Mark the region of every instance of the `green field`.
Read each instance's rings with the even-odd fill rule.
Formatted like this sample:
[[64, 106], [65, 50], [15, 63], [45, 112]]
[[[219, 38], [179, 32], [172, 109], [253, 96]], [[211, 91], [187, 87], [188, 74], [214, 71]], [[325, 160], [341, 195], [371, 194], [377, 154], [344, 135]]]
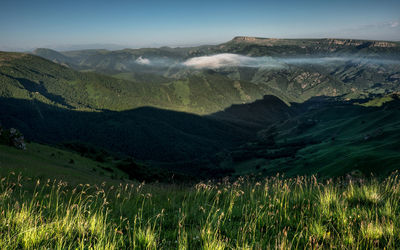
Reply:
[[240, 178], [234, 181], [225, 180], [187, 185], [130, 183], [115, 184], [104, 182], [93, 185], [87, 184], [70, 185], [62, 180], [39, 180], [11, 174], [0, 179], [0, 248], [5, 249], [127, 249], [249, 249], [328, 248], [351, 249], [380, 248], [395, 249], [400, 247], [400, 182], [398, 174], [394, 174], [383, 180], [370, 178], [360, 179], [350, 177], [320, 182], [315, 176], [287, 179], [277, 176], [258, 181], [253, 178]]

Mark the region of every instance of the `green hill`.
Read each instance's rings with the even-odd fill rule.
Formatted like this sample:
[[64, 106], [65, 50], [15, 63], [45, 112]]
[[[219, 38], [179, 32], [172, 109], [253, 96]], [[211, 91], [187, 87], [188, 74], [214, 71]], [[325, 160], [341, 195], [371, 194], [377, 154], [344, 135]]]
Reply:
[[84, 183], [100, 183], [104, 181], [111, 182], [119, 182], [124, 179], [128, 179], [128, 175], [114, 166], [110, 161], [104, 162], [96, 161], [82, 156], [75, 152], [36, 143], [28, 143], [26, 150], [21, 150], [5, 145], [0, 145], [0, 176], [8, 176], [11, 172], [35, 179], [40, 179], [44, 181], [48, 179], [55, 179], [65, 181], [73, 185]]
[[38, 100], [45, 103], [65, 108], [81, 110], [101, 110], [105, 109], [118, 111], [131, 109], [139, 107], [148, 106], [200, 114], [210, 114], [224, 109], [233, 104], [251, 102], [261, 98], [266, 94], [273, 92], [270, 87], [243, 81], [235, 81], [217, 74], [208, 74], [192, 75], [182, 79], [173, 81], [163, 84], [122, 80], [107, 76], [94, 73], [81, 73], [33, 55], [12, 53], [0, 52], [0, 96], [14, 98], [30, 100]]
[[[277, 39], [239, 37], [219, 45], [184, 48], [160, 48], [128, 49], [115, 51], [93, 50], [59, 52], [46, 49], [35, 50], [33, 54], [0, 52], [0, 118], [6, 126], [19, 128], [30, 140], [50, 144], [88, 143], [167, 171], [203, 177], [257, 173], [268, 175], [283, 171], [290, 175], [318, 173], [329, 176], [346, 174], [354, 171], [386, 173], [398, 168], [398, 100], [396, 92], [400, 90], [400, 45], [396, 42], [337, 39]], [[223, 65], [216, 67], [192, 67], [185, 63], [188, 59], [212, 65]]]
[[[62, 52], [62, 56], [66, 57], [64, 61], [60, 61], [60, 55], [52, 51], [39, 50], [34, 53], [50, 60], [71, 65], [76, 70], [88, 70], [110, 75], [121, 79], [153, 83], [165, 83], [178, 79], [189, 78], [194, 75], [206, 77], [210, 70], [185, 68], [181, 65], [185, 60], [196, 57], [226, 53], [248, 56], [252, 58], [268, 57], [281, 66], [277, 68], [227, 67], [211, 71], [227, 78], [244, 82], [250, 82], [268, 89], [269, 94], [273, 94], [288, 102], [302, 102], [314, 96], [321, 95], [335, 96], [349, 94], [351, 98], [361, 96], [365, 93], [382, 93], [399, 90], [400, 56], [400, 46], [398, 42], [342, 39], [276, 39], [245, 37], [237, 37], [232, 40], [218, 45], [181, 48], [175, 48], [127, 49], [115, 51], [93, 50]], [[144, 58], [153, 63], [149, 64], [136, 62]]]
[[363, 106], [355, 102], [338, 102], [334, 100], [323, 100], [313, 99], [301, 105], [295, 105], [294, 109], [300, 109], [304, 111], [283, 122], [273, 124], [269, 129], [260, 131], [258, 135], [258, 140], [244, 145], [233, 151], [227, 161], [236, 168], [238, 175], [257, 172], [269, 175], [279, 172], [284, 172], [290, 176], [318, 173], [322, 176], [338, 176], [356, 172], [368, 175], [372, 173], [379, 175], [386, 175], [400, 167], [400, 118], [399, 99], [397, 95], [392, 95], [391, 100], [379, 107]]

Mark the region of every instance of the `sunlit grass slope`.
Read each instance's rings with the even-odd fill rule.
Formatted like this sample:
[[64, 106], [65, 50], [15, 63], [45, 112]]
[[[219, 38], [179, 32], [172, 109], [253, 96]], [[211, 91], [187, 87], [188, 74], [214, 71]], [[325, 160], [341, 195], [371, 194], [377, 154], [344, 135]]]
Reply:
[[76, 153], [36, 143], [29, 143], [25, 151], [4, 145], [0, 145], [0, 175], [6, 175], [11, 171], [34, 178], [46, 179], [51, 178], [65, 181], [76, 184], [81, 183], [93, 183], [114, 179], [126, 178], [126, 175], [116, 168], [110, 161], [100, 162], [81, 156]]
[[185, 186], [157, 184], [126, 184], [112, 185], [107, 183], [70, 185], [62, 181], [39, 181], [21, 176], [9, 175], [0, 179], [0, 249], [24, 248], [29, 249], [47, 248], [52, 249], [78, 248], [83, 249], [212, 249], [325, 248], [348, 249], [381, 248], [395, 249], [400, 247], [400, 208], [400, 182], [396, 173], [386, 179], [379, 181], [375, 179], [346, 179], [332, 180], [322, 183], [314, 177], [300, 177], [289, 179], [278, 177], [271, 177], [259, 182], [249, 178], [241, 178], [233, 182], [228, 181], [199, 183], [193, 186]]

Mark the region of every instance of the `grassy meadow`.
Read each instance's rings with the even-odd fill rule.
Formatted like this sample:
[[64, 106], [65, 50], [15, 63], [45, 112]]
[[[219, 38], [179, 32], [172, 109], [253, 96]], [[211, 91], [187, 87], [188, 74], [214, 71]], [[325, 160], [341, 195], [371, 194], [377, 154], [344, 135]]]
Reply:
[[277, 249], [330, 248], [347, 249], [380, 248], [396, 249], [400, 247], [400, 180], [397, 172], [384, 179], [350, 177], [320, 181], [314, 176], [308, 177], [284, 178], [279, 176], [269, 177], [260, 181], [250, 177], [193, 184], [172, 184], [127, 182], [115, 185], [104, 182], [98, 185], [86, 184], [71, 185], [61, 180], [43, 180], [28, 178], [11, 172], [0, 179], [0, 249], [7, 249], [176, 249]]

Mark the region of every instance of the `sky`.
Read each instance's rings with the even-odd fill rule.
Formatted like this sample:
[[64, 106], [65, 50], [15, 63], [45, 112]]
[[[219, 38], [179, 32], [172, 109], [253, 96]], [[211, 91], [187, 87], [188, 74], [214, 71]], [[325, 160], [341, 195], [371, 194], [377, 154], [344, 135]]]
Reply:
[[228, 1], [222, 0], [183, 1], [167, 0], [81, 0], [77, 1], [73, 0], [0, 0], [0, 50], [16, 51], [29, 50], [39, 47], [46, 47], [60, 50], [94, 48], [105, 48], [109, 49], [170, 46], [187, 46], [205, 44], [218, 44], [229, 40], [236, 36], [251, 36], [275, 38], [345, 38], [400, 41], [400, 0], [316, 0], [312, 1], [290, 0], [265, 1], [257, 0]]

